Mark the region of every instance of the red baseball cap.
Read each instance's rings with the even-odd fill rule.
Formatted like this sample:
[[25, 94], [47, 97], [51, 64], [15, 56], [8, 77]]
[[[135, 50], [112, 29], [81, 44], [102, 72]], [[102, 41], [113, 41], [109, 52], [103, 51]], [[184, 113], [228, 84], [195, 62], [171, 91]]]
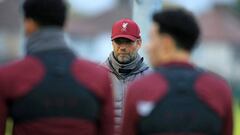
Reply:
[[112, 31], [111, 39], [113, 40], [117, 38], [125, 38], [129, 39], [133, 41], [137, 41], [135, 40], [141, 38], [140, 31], [139, 27], [138, 26], [133, 20], [129, 19], [125, 18], [127, 19], [122, 19], [118, 21], [117, 21], [113, 24]]

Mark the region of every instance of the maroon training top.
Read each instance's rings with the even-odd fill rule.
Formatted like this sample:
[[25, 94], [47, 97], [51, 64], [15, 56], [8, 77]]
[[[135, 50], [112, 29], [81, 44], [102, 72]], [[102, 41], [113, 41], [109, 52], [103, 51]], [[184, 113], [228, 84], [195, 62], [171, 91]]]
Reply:
[[[167, 95], [169, 91], [170, 86], [168, 81], [163, 74], [161, 74], [156, 71], [136, 81], [131, 85], [129, 87], [127, 95], [126, 100], [124, 111], [124, 115], [122, 131], [122, 135], [135, 135], [139, 134], [139, 125], [143, 115], [152, 115], [150, 110], [154, 110], [154, 105], [161, 104], [161, 100], [164, 100]], [[231, 90], [226, 82], [219, 76], [206, 71], [199, 75], [193, 86], [198, 99], [200, 99], [207, 107], [211, 109], [216, 116], [220, 118], [222, 122], [221, 131], [220, 130], [221, 135], [232, 135], [233, 124], [232, 119], [232, 99]], [[178, 62], [174, 62], [166, 64], [160, 66], [167, 69], [169, 68], [178, 67], [175, 69], [181, 68], [185, 70], [194, 70], [197, 68], [192, 65], [188, 63]], [[158, 134], [161, 135], [189, 135], [191, 134], [180, 134], [174, 133], [164, 134]], [[173, 121], [168, 125], [174, 125], [179, 121]], [[154, 121], [154, 119], [144, 120], [148, 122]], [[170, 127], [160, 127], [164, 130]], [[191, 135], [199, 135], [201, 134], [196, 134], [192, 133]], [[139, 109], [139, 107], [142, 103], [142, 108]], [[157, 126], [155, 125], [151, 125], [152, 127]], [[155, 123], [162, 124], [157, 122]]]
[[[84, 85], [87, 89], [91, 91], [100, 102], [99, 120], [95, 123], [87, 119], [81, 118], [68, 117], [68, 115], [64, 116], [59, 116], [60, 112], [56, 112], [58, 116], [54, 117], [52, 113], [50, 118], [49, 116], [42, 116], [32, 108], [28, 108], [28, 110], [17, 110], [20, 111], [24, 111], [27, 113], [35, 115], [39, 117], [37, 119], [33, 117], [28, 120], [20, 122], [14, 124], [13, 134], [16, 135], [95, 135], [99, 134], [106, 135], [113, 135], [113, 105], [112, 92], [110, 86], [110, 80], [108, 76], [108, 72], [103, 68], [93, 63], [75, 58], [71, 65], [69, 70], [71, 75], [78, 84]], [[27, 96], [32, 94], [32, 90], [40, 84], [48, 72], [45, 66], [41, 60], [34, 56], [28, 56], [22, 60], [13, 63], [3, 67], [0, 70], [0, 135], [4, 135], [5, 130], [6, 120], [8, 116], [12, 117], [10, 108], [11, 108], [12, 103], [17, 104], [16, 106], [21, 107], [17, 103], [25, 98], [32, 99]], [[48, 102], [46, 100], [46, 106], [49, 105], [50, 106], [54, 104], [56, 108], [59, 108], [66, 101], [59, 101], [59, 103]], [[85, 104], [82, 109], [86, 108], [90, 104], [86, 103]], [[40, 99], [44, 103], [46, 99]], [[36, 102], [34, 98], [32, 102]], [[51, 55], [47, 60], [52, 57]], [[58, 59], [52, 59], [57, 61]], [[66, 91], [66, 96], [68, 93]], [[74, 104], [69, 104], [74, 106]], [[14, 122], [16, 120], [13, 118]], [[30, 102], [27, 103], [31, 104]]]

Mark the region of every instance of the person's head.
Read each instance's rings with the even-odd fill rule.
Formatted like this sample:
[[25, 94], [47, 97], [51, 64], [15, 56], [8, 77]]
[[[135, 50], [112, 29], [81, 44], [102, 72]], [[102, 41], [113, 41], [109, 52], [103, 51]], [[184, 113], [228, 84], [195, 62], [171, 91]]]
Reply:
[[148, 48], [148, 52], [150, 61], [153, 66], [157, 66], [160, 64], [176, 60], [188, 60], [191, 52], [195, 45], [199, 37], [200, 33], [199, 27], [193, 15], [189, 12], [183, 9], [169, 9], [167, 10], [163, 10], [162, 12], [158, 12], [153, 15], [153, 22], [152, 27], [150, 31], [150, 42]]
[[66, 0], [25, 0], [23, 4], [23, 8], [24, 22], [25, 31], [26, 35], [29, 35], [38, 30], [39, 28], [44, 27], [56, 27], [63, 28], [64, 26], [67, 14], [67, 5], [65, 1]]
[[116, 60], [120, 63], [124, 64], [129, 63], [135, 59], [137, 55], [142, 43], [141, 39], [140, 30], [137, 24], [133, 21], [129, 19], [122, 19], [116, 22], [115, 22], [112, 28], [112, 34], [111, 38], [113, 47], [113, 53]]

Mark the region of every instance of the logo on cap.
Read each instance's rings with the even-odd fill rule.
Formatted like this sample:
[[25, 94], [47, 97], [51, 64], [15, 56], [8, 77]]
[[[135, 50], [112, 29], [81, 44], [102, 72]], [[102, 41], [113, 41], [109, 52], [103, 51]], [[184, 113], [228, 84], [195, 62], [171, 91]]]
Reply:
[[127, 31], [128, 23], [123, 23], [122, 26], [122, 31], [125, 32]]

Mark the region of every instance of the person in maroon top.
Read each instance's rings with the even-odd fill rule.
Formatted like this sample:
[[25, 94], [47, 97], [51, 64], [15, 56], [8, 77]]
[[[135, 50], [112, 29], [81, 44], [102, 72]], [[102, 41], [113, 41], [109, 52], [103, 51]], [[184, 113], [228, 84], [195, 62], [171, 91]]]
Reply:
[[113, 105], [113, 97], [108, 72], [105, 68], [101, 67], [97, 64], [77, 58], [72, 51], [68, 48], [64, 38], [64, 34], [63, 29], [67, 12], [67, 6], [64, 0], [26, 0], [23, 5], [25, 31], [28, 38], [26, 45], [26, 55], [23, 59], [0, 68], [0, 135], [4, 135], [7, 117], [11, 117], [14, 120], [13, 135], [112, 135], [114, 130]]
[[183, 9], [168, 9], [155, 13], [153, 16], [153, 22], [150, 34], [150, 42], [148, 48], [148, 52], [151, 64], [154, 68], [153, 72], [130, 85], [128, 91], [125, 104], [122, 131], [121, 135], [232, 135], [233, 122], [232, 121], [232, 99], [231, 90], [226, 81], [219, 76], [215, 74], [197, 67], [190, 62], [190, 54], [195, 45], [200, 33], [199, 26], [191, 13]]

